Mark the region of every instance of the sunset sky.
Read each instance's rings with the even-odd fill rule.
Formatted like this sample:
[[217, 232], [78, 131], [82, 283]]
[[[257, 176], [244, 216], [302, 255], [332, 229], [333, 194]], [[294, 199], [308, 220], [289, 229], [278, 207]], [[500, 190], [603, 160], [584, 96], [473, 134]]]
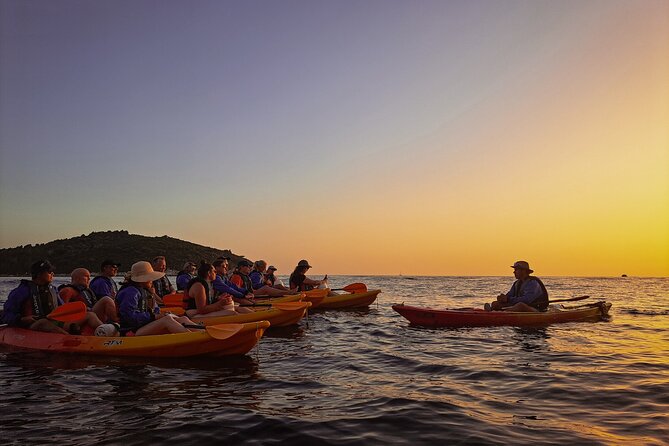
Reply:
[[371, 1], [175, 1], [1, 0], [0, 5], [0, 248], [39, 243], [111, 229], [151, 236], [167, 235], [270, 262], [286, 275], [302, 257], [314, 264], [314, 274], [508, 275], [513, 260], [528, 260], [537, 275], [616, 276], [669, 276], [669, 1]]

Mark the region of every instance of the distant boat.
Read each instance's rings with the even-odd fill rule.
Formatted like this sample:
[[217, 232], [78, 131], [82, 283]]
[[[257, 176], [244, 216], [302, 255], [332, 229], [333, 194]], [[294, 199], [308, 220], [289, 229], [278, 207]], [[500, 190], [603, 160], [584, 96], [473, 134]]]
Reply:
[[622, 277], [629, 277], [625, 274], [622, 274], [621, 278]]

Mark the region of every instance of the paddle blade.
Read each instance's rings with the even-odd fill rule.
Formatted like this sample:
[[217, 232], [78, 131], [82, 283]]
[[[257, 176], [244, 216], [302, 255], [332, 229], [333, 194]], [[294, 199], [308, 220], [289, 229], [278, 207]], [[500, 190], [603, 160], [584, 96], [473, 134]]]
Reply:
[[81, 320], [86, 317], [87, 309], [86, 305], [80, 301], [74, 302], [66, 303], [58, 307], [47, 316], [46, 318], [62, 322], [72, 322]]
[[212, 338], [220, 340], [224, 340], [229, 338], [233, 336], [241, 330], [245, 326], [242, 324], [219, 324], [205, 327], [206, 331]]
[[368, 290], [367, 286], [363, 283], [352, 283], [342, 288], [342, 290], [354, 294], [367, 292]]
[[172, 294], [169, 294], [162, 297], [164, 307], [185, 307], [184, 298], [184, 293], [176, 293]]

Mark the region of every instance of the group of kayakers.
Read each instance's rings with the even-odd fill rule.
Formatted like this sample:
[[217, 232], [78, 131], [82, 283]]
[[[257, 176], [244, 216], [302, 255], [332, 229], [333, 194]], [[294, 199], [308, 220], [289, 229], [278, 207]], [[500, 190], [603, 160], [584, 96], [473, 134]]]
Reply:
[[[91, 281], [91, 272], [84, 268], [77, 268], [71, 272], [71, 282], [56, 289], [52, 284], [55, 268], [48, 260], [41, 260], [31, 265], [31, 280], [22, 280], [16, 289], [11, 291], [3, 307], [2, 322], [8, 325], [61, 334], [131, 335], [135, 336], [192, 331], [200, 329], [196, 322], [201, 317], [229, 315], [254, 311], [238, 304], [253, 304], [256, 296], [277, 296], [297, 293], [326, 283], [327, 277], [320, 281], [307, 278], [305, 273], [311, 267], [307, 260], [301, 260], [292, 275], [287, 288], [275, 275], [276, 268], [261, 260], [254, 262], [244, 259], [239, 261], [233, 273], [228, 276], [229, 258], [219, 257], [211, 263], [203, 262], [198, 266], [188, 261], [177, 276], [177, 289], [183, 291], [187, 308], [184, 316], [160, 312], [163, 297], [176, 292], [165, 273], [167, 265], [165, 256], [157, 256], [151, 261], [134, 262], [120, 287], [112, 278], [117, 276], [120, 263], [110, 260], [103, 261], [98, 275]], [[80, 320], [63, 322], [49, 318], [49, 314], [64, 303], [82, 301], [88, 310]]]

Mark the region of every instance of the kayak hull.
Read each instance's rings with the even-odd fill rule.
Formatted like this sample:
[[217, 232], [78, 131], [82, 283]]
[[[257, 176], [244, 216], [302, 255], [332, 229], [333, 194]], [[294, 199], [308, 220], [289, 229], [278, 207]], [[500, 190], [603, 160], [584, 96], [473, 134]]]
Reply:
[[354, 308], [360, 308], [367, 307], [373, 303], [376, 299], [381, 290], [371, 290], [363, 293], [354, 293], [329, 296], [325, 297], [318, 307], [320, 309], [331, 309]]
[[55, 334], [13, 327], [0, 328], [0, 345], [19, 350], [34, 350], [75, 354], [120, 357], [166, 358], [173, 357], [214, 357], [246, 354], [255, 346], [270, 325], [266, 320], [255, 323], [243, 324], [236, 332], [226, 339], [217, 339], [209, 335], [205, 330], [185, 333], [142, 336], [114, 337], [83, 336]]
[[206, 326], [230, 323], [247, 323], [265, 320], [269, 321], [272, 328], [289, 326], [298, 324], [306, 314], [311, 305], [309, 302], [301, 302], [284, 302], [272, 307], [257, 307], [258, 309], [252, 313], [247, 313], [227, 316], [203, 317], [192, 318], [193, 322], [201, 323]]
[[307, 291], [303, 293], [304, 297], [303, 296], [303, 301], [312, 303], [311, 309], [318, 308], [325, 298], [329, 294], [330, 290], [326, 288], [327, 289], [315, 289]]
[[441, 310], [403, 305], [393, 305], [392, 308], [412, 324], [427, 327], [450, 327], [454, 328], [465, 327], [510, 326], [542, 326], [556, 323], [577, 322], [598, 321], [607, 317], [611, 303], [599, 302], [578, 308], [561, 310], [550, 310], [546, 312], [523, 312], [489, 311], [471, 308], [465, 309], [449, 309]]

